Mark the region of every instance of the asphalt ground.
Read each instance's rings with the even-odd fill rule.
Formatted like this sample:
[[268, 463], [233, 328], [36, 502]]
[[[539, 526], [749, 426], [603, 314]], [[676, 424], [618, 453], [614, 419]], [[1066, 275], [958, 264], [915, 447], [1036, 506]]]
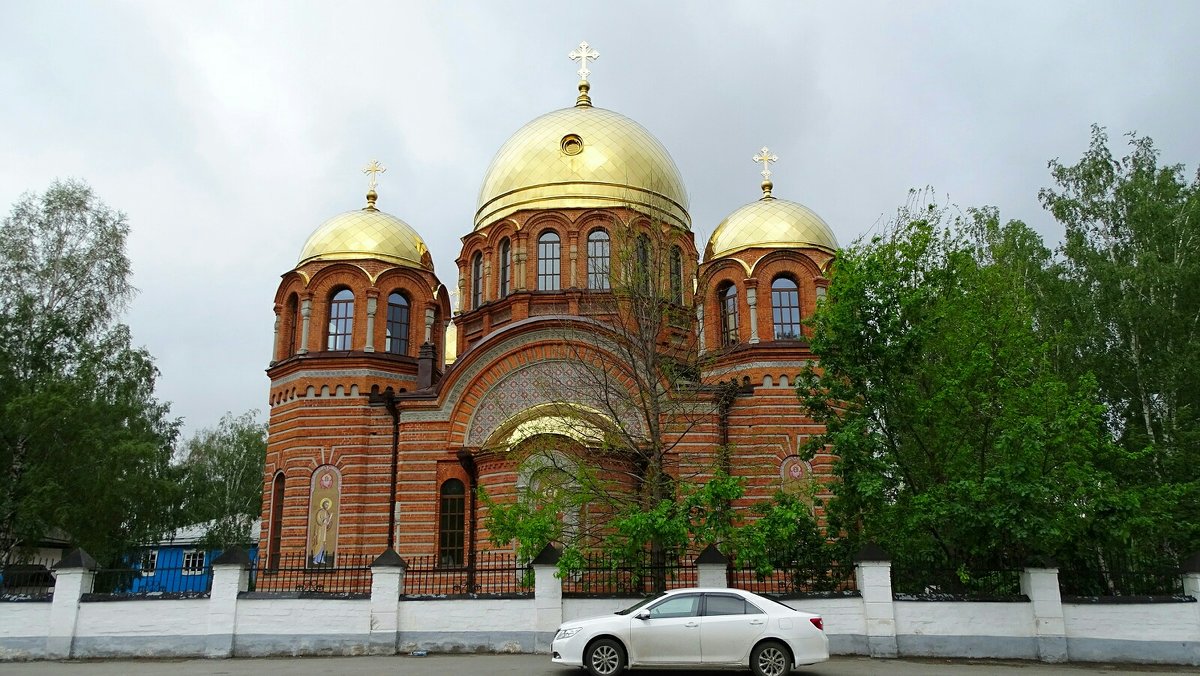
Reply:
[[[7, 676], [276, 676], [456, 676], [460, 675], [535, 676], [581, 676], [583, 670], [553, 665], [545, 655], [433, 655], [425, 657], [314, 657], [207, 660], [124, 660], [0, 663], [0, 674]], [[1051, 665], [1036, 662], [975, 660], [885, 660], [860, 657], [836, 657], [827, 663], [806, 667], [793, 672], [801, 676], [863, 676], [881, 674], [892, 676], [948, 676], [958, 674], [974, 676], [1081, 676], [1089, 674], [1152, 674], [1177, 673], [1200, 674], [1200, 668], [1169, 666], [1081, 664]], [[677, 676], [685, 671], [638, 670], [628, 673], [640, 676]], [[749, 674], [744, 672], [707, 672]]]

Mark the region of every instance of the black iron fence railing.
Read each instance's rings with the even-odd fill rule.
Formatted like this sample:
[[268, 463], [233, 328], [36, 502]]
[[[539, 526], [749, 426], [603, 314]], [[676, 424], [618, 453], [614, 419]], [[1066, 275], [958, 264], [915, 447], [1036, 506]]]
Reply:
[[894, 595], [933, 599], [951, 599], [955, 598], [988, 600], [1023, 599], [1020, 583], [1022, 569], [1017, 567], [985, 569], [969, 567], [964, 564], [951, 563], [941, 560], [915, 560], [911, 561], [892, 561], [892, 585]]
[[1060, 562], [1058, 576], [1061, 594], [1066, 597], [1181, 596], [1185, 594], [1179, 566], [1161, 562], [1135, 562], [1124, 557], [1109, 555], [1107, 556]]
[[402, 593], [406, 596], [429, 597], [528, 596], [533, 595], [533, 570], [527, 565], [522, 565], [513, 553], [482, 551], [475, 554], [473, 562], [468, 560], [464, 566], [442, 566], [434, 556], [412, 557], [406, 561], [407, 565]]
[[324, 563], [314, 564], [304, 552], [283, 553], [275, 557], [257, 557], [252, 561], [250, 572], [249, 591], [294, 595], [329, 596], [348, 598], [369, 596], [371, 589], [371, 563], [376, 557], [372, 555], [339, 554]]
[[212, 581], [212, 570], [210, 566], [129, 567], [102, 568], [96, 571], [91, 595], [85, 595], [85, 599], [103, 597], [134, 597], [138, 598], [204, 596], [210, 593]]
[[651, 553], [647, 552], [635, 558], [607, 556], [601, 553], [592, 553], [585, 556], [585, 563], [579, 570], [568, 574], [562, 580], [562, 592], [564, 596], [644, 596], [664, 590], [697, 586], [697, 570], [694, 565], [676, 560], [654, 562]]
[[13, 598], [49, 600], [52, 596], [55, 584], [53, 568], [55, 561], [47, 559], [35, 559], [19, 562], [8, 563], [0, 567], [0, 598]]
[[730, 587], [741, 589], [762, 595], [788, 597], [797, 596], [828, 595], [832, 596], [853, 595], [858, 592], [854, 565], [834, 565], [824, 568], [815, 568], [797, 565], [779, 567], [766, 574], [752, 568], [731, 566], [727, 572], [727, 582]]

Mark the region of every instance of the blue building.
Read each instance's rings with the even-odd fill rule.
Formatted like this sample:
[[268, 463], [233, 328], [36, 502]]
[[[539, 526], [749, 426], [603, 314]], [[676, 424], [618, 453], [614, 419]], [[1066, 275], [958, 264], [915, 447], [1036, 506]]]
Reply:
[[[218, 549], [205, 549], [201, 543], [210, 523], [201, 523], [179, 529], [163, 540], [147, 547], [140, 552], [138, 559], [131, 562], [133, 570], [129, 580], [111, 580], [108, 585], [124, 587], [123, 592], [138, 594], [171, 593], [202, 593], [210, 590], [212, 577], [211, 562], [223, 553]], [[261, 521], [257, 519], [251, 526], [250, 541], [244, 545], [252, 560], [256, 560]], [[97, 587], [105, 587], [104, 581], [97, 579]]]

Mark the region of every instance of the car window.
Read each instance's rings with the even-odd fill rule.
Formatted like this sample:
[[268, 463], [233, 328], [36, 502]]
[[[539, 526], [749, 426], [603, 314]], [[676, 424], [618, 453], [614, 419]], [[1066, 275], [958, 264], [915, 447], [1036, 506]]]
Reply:
[[705, 616], [733, 615], [739, 615], [746, 614], [746, 603], [741, 597], [728, 595], [710, 595], [706, 597]]
[[664, 591], [653, 596], [640, 600], [630, 607], [614, 612], [618, 615], [627, 615], [655, 600], [665, 595]]
[[746, 614], [756, 615], [757, 614], [767, 614], [759, 608], [749, 601], [745, 601]]
[[698, 608], [699, 595], [681, 595], [670, 597], [658, 603], [650, 608], [650, 619], [661, 618], [674, 618], [696, 616]]

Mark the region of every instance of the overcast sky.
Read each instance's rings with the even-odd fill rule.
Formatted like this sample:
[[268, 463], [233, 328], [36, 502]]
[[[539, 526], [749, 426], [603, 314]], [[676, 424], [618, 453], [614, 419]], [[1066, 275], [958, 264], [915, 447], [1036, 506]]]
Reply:
[[71, 2], [0, 0], [0, 207], [5, 215], [22, 192], [43, 190], [54, 178], [84, 178], [108, 204], [126, 213], [133, 229], [128, 246], [139, 294], [126, 315], [136, 341], [151, 350], [162, 372], [158, 391], [191, 431], [214, 424], [225, 411], [266, 410], [274, 292], [312, 230], [328, 217], [363, 205], [363, 165], [376, 157], [389, 168], [380, 180], [380, 207], [406, 220], [426, 239], [442, 282], [455, 289], [459, 238], [470, 231], [480, 183], [494, 152], [521, 125], [546, 112], [574, 104], [577, 66], [565, 56], [583, 39], [602, 54], [591, 67], [593, 102], [638, 120], [672, 152], [687, 185], [698, 249], [725, 215], [759, 196], [759, 169], [750, 159], [764, 143], [780, 157], [774, 168], [775, 195], [810, 205], [846, 245], [892, 214], [911, 188], [930, 185], [959, 206], [996, 205], [1003, 217], [1025, 219], [1055, 245], [1062, 231], [1036, 203], [1049, 158], [1075, 162], [1086, 148], [1090, 123], [1106, 126], [1117, 142], [1131, 129], [1154, 138], [1166, 161], [1195, 168], [1200, 156], [1200, 2], [867, 3], [582, 1], [537, 3]]

